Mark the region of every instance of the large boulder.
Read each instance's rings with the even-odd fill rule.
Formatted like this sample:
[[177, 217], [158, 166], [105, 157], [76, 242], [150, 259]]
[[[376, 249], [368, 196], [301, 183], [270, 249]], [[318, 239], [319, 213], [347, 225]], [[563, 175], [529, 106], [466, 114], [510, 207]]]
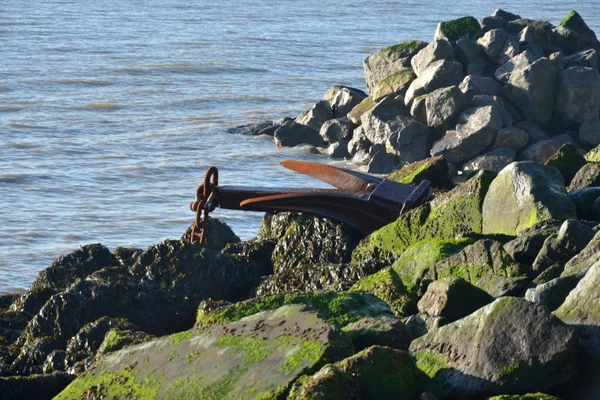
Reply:
[[356, 124], [360, 124], [362, 115], [366, 112], [374, 107], [376, 103], [374, 101], [372, 96], [368, 96], [357, 105], [352, 108], [346, 115], [346, 116], [352, 123]]
[[392, 348], [407, 351], [413, 338], [409, 329], [399, 319], [390, 317], [367, 317], [347, 325], [341, 330], [351, 339], [356, 351], [360, 351], [366, 348], [374, 345], [391, 347]]
[[[385, 143], [385, 147], [387, 152], [397, 157], [397, 162], [404, 163], [409, 163], [424, 159], [428, 156], [430, 131], [427, 125], [409, 116], [399, 116], [397, 119], [397, 124], [394, 131], [388, 138]], [[395, 169], [394, 167], [391, 171], [387, 171], [387, 174]]]
[[378, 82], [372, 91], [373, 100], [377, 102], [387, 96], [396, 95], [404, 95], [410, 84], [416, 77], [414, 73], [411, 69], [407, 69], [394, 73]]
[[475, 75], [467, 75], [461, 83], [460, 82], [459, 88], [467, 97], [470, 101], [474, 96], [484, 95], [489, 96], [495, 96], [500, 94], [502, 87], [497, 81], [492, 78], [479, 76]]
[[461, 39], [477, 39], [481, 32], [481, 27], [476, 18], [469, 16], [460, 18], [449, 21], [440, 22], [437, 27], [435, 34], [435, 40], [446, 40], [450, 42], [455, 42]]
[[587, 148], [600, 144], [600, 120], [594, 119], [583, 122], [579, 128], [579, 138], [580, 142], [586, 146], [590, 146]]
[[600, 79], [597, 68], [576, 67], [572, 67], [565, 70], [559, 75], [557, 92], [554, 107], [554, 111], [564, 127], [578, 126], [585, 121], [597, 119], [600, 113]]
[[573, 10], [571, 10], [560, 23], [559, 25], [570, 29], [577, 33], [579, 37], [582, 44], [590, 47], [600, 51], [600, 43], [597, 38], [593, 30], [590, 29], [583, 19], [580, 14]]
[[314, 130], [319, 131], [324, 122], [330, 119], [334, 118], [330, 103], [325, 100], [321, 100], [314, 105], [308, 110], [300, 114], [295, 120], [296, 123], [310, 127]]
[[413, 314], [416, 310], [416, 304], [414, 296], [407, 289], [399, 277], [396, 271], [392, 268], [384, 268], [384, 269], [362, 279], [351, 288], [352, 291], [357, 291], [371, 294], [381, 299], [386, 302], [397, 317], [401, 318]]
[[542, 247], [546, 239], [552, 235], [556, 234], [560, 228], [560, 223], [553, 221], [545, 221], [519, 232], [518, 237], [504, 244], [505, 250], [518, 262], [527, 265], [532, 265]]
[[499, 130], [496, 136], [496, 139], [493, 144], [492, 148], [502, 148], [509, 147], [514, 149], [518, 151], [524, 148], [527, 144], [529, 140], [529, 136], [525, 130], [515, 127], [510, 127], [508, 128], [504, 128]]
[[452, 47], [448, 41], [444, 40], [436, 40], [421, 49], [411, 60], [411, 67], [419, 78], [431, 64], [437, 61], [446, 60], [453, 60], [453, 56]]
[[291, 147], [303, 144], [307, 144], [315, 146], [322, 146], [325, 144], [322, 138], [319, 134], [319, 131], [309, 126], [292, 121], [287, 121], [280, 126], [274, 133], [274, 139], [277, 146]]
[[446, 129], [453, 124], [455, 120], [459, 115], [468, 105], [468, 96], [463, 93], [457, 86], [452, 86], [435, 90], [428, 95], [425, 102], [427, 121], [428, 126], [434, 128]]
[[177, 398], [189, 397], [210, 398], [237, 398], [251, 392], [253, 396], [276, 396], [282, 394], [295, 378], [305, 370], [315, 370], [326, 363], [338, 361], [351, 354], [351, 342], [339, 331], [304, 306], [294, 305], [256, 314], [236, 321], [210, 327], [197, 332], [187, 331], [154, 340], [145, 344], [132, 346], [103, 357], [83, 376], [78, 378], [55, 398], [60, 399], [77, 398], [91, 390], [96, 390], [98, 397], [120, 398], [124, 397]]
[[490, 64], [487, 56], [475, 39], [461, 39], [456, 42], [454, 47], [456, 59], [462, 63], [467, 73], [472, 76], [489, 76]]
[[560, 147], [558, 151], [545, 162], [544, 164], [557, 168], [560, 172], [566, 185], [570, 185], [571, 181], [582, 167], [586, 165], [586, 161], [583, 156], [575, 146], [571, 143], [566, 143]]
[[554, 311], [560, 306], [571, 291], [575, 288], [582, 277], [577, 274], [568, 276], [555, 278], [547, 282], [538, 285], [527, 290], [525, 294], [525, 299], [531, 302], [537, 303], [546, 306], [550, 311]]
[[322, 126], [319, 133], [323, 139], [326, 143], [335, 143], [341, 140], [349, 141], [352, 137], [353, 132], [355, 125], [346, 117], [327, 120]]
[[386, 47], [378, 50], [372, 55], [366, 58], [363, 63], [366, 83], [369, 90], [372, 92], [378, 82], [395, 73], [411, 68], [411, 58], [428, 44], [417, 40], [412, 40], [399, 43], [395, 45]]
[[564, 57], [564, 68], [578, 67], [582, 67], [597, 68], [599, 59], [598, 52], [594, 49], [588, 49], [583, 51], [582, 51], [566, 57]]
[[485, 35], [478, 40], [478, 44], [482, 47], [489, 58], [499, 64], [504, 64], [519, 53], [519, 45], [515, 36], [510, 35], [502, 29], [493, 29], [483, 34]]
[[598, 200], [600, 197], [600, 187], [590, 187], [581, 189], [574, 190], [569, 193], [569, 196], [575, 205], [577, 214], [580, 219], [587, 220], [595, 220], [600, 219], [600, 216], [597, 212]]
[[551, 61], [546, 58], [542, 58], [524, 67], [517, 67], [511, 74], [508, 82], [504, 89], [506, 95], [515, 105], [521, 109], [526, 118], [534, 121], [544, 126], [548, 126], [552, 117], [552, 113], [556, 91], [556, 84], [558, 71]]
[[344, 86], [336, 86], [329, 88], [322, 99], [329, 103], [334, 118], [338, 118], [345, 117], [352, 109], [363, 101], [368, 95], [361, 90]]
[[559, 48], [560, 48], [563, 53], [570, 54], [574, 53], [580, 48], [581, 42], [579, 35], [577, 32], [563, 25], [556, 26], [552, 30], [552, 43]]
[[400, 169], [387, 176], [387, 179], [395, 181], [403, 184], [412, 185], [418, 185], [424, 180], [428, 180], [433, 188], [440, 189], [450, 189], [452, 185], [449, 174], [448, 162], [445, 158], [441, 157], [432, 157], [405, 165]]
[[543, 166], [533, 162], [515, 162], [503, 169], [493, 181], [483, 203], [483, 234], [504, 234], [516, 236], [521, 231], [545, 220], [554, 219], [563, 220], [576, 217], [574, 205], [566, 191], [562, 178], [558, 170], [552, 167]]
[[462, 113], [458, 119], [456, 126], [456, 130], [447, 131], [444, 137], [435, 143], [431, 150], [433, 156], [443, 155], [450, 162], [460, 163], [471, 159], [479, 154], [487, 148], [494, 142], [497, 132], [502, 126], [502, 119], [497, 107], [489, 106], [483, 107], [471, 108]]
[[566, 263], [564, 270], [561, 276], [564, 277], [575, 275], [583, 271], [584, 272], [588, 270], [599, 258], [600, 250], [600, 233], [596, 233], [592, 240], [588, 243], [584, 249]]
[[516, 152], [513, 148], [507, 147], [502, 148], [497, 148], [489, 152], [483, 154], [469, 161], [463, 165], [463, 171], [471, 171], [486, 170], [495, 172], [499, 172], [504, 168], [515, 160]]
[[412, 81], [405, 95], [404, 102], [408, 107], [414, 98], [440, 88], [460, 84], [464, 78], [464, 74], [462, 64], [452, 61], [440, 60], [433, 62], [420, 74], [416, 80]]
[[462, 319], [433, 331], [411, 342], [410, 350], [416, 359], [417, 366], [429, 379], [424, 380], [424, 388], [439, 398], [481, 398], [495, 394], [528, 392], [548, 389], [557, 384], [566, 381], [574, 375], [578, 336], [576, 330], [564, 324], [544, 307], [519, 298], [506, 297], [497, 300]]
[[360, 116], [361, 127], [366, 138], [373, 144], [384, 144], [396, 130], [397, 131], [407, 117], [406, 111], [401, 99], [392, 97], [388, 97], [383, 100], [367, 111]]
[[600, 186], [600, 164], [596, 163], [587, 163], [579, 169], [573, 178], [570, 183], [569, 189], [570, 191], [590, 187], [596, 186]]

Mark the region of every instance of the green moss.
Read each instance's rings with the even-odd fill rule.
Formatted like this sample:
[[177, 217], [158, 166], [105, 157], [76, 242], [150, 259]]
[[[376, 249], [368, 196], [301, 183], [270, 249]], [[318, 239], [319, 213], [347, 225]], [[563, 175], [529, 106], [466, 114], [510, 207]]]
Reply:
[[418, 180], [418, 177], [430, 168], [431, 164], [430, 158], [424, 160], [418, 161], [407, 165], [389, 175], [387, 178], [388, 179], [404, 184], [419, 184], [422, 180]]
[[121, 344], [127, 341], [129, 335], [124, 331], [115, 329], [108, 332], [100, 348], [100, 352], [106, 353], [104, 352], [112, 351], [112, 349], [121, 348]]
[[488, 400], [561, 400], [560, 398], [542, 393], [536, 393], [531, 394], [513, 395], [501, 395], [488, 398]]
[[446, 389], [443, 389], [445, 382], [445, 373], [453, 369], [448, 363], [444, 357], [429, 351], [423, 350], [412, 354], [417, 370], [417, 379], [416, 377], [417, 388], [419, 392], [430, 392], [435, 395], [443, 398], [446, 393]]
[[207, 326], [212, 324], [239, 320], [244, 317], [256, 314], [263, 311], [275, 309], [288, 304], [303, 304], [312, 308], [324, 319], [338, 327], [342, 327], [363, 317], [370, 316], [390, 315], [391, 311], [379, 300], [371, 296], [359, 293], [343, 292], [315, 292], [311, 293], [302, 293], [282, 294], [262, 297], [224, 307], [209, 315], [203, 315], [198, 321], [199, 326]]
[[360, 103], [353, 108], [347, 115], [347, 117], [356, 123], [356, 122], [360, 121], [360, 117], [365, 113], [374, 107], [376, 103], [375, 102], [372, 96], [368, 96]]
[[576, 11], [572, 10], [560, 21], [559, 26], [564, 26], [568, 25], [570, 20], [574, 18], [578, 18], [581, 19], [580, 15], [576, 12]]
[[391, 268], [387, 268], [376, 273], [363, 278], [350, 289], [354, 291], [361, 291], [373, 294], [387, 303], [397, 317], [404, 317], [413, 314], [417, 312], [416, 305], [416, 296], [412, 296], [407, 290], [395, 271]]
[[233, 354], [244, 354], [244, 364], [253, 364], [258, 363], [267, 358], [269, 354], [267, 341], [253, 337], [222, 335], [217, 342], [217, 346], [222, 347], [228, 347]]
[[585, 158], [587, 162], [596, 163], [600, 163], [600, 144], [593, 149], [586, 153], [584, 157]]
[[400, 43], [382, 48], [380, 51], [383, 52], [399, 53], [402, 56], [408, 56], [412, 54], [416, 51], [425, 46], [426, 44], [425, 42], [418, 40], [410, 40], [408, 41], [404, 41]]
[[182, 340], [189, 339], [199, 334], [191, 331], [184, 331], [171, 335], [171, 344], [178, 345]]
[[185, 356], [186, 361], [189, 362], [193, 361], [203, 356], [198, 350], [195, 350]]
[[576, 174], [586, 163], [585, 159], [575, 146], [569, 143], [567, 143], [560, 148], [555, 154], [546, 161], [546, 164], [554, 167], [558, 169], [563, 177], [566, 185], [568, 185]]
[[[144, 383], [137, 383], [135, 374], [131, 368], [126, 368], [118, 373], [108, 371], [104, 371], [97, 375], [86, 374], [75, 380], [63, 391], [54, 398], [59, 400], [64, 399], [79, 399], [84, 394], [94, 389], [95, 396], [101, 394], [102, 398], [121, 399], [130, 398], [141, 399], [155, 399], [160, 386], [157, 379], [147, 378]], [[100, 393], [95, 392], [100, 391]]]
[[373, 91], [373, 99], [377, 101], [382, 98], [393, 94], [399, 94], [405, 91], [408, 87], [408, 86], [416, 77], [416, 76], [411, 68], [395, 73], [378, 82]]
[[481, 27], [477, 19], [471, 16], [467, 16], [457, 19], [440, 23], [440, 29], [444, 37], [446, 37], [448, 41], [454, 42], [460, 39], [475, 39], [481, 34]]
[[275, 340], [277, 346], [289, 346], [294, 343], [299, 349], [286, 359], [284, 366], [278, 369], [288, 375], [294, 373], [301, 366], [306, 363], [313, 365], [318, 363], [322, 356], [323, 348], [318, 342], [303, 339], [287, 337], [282, 337]]

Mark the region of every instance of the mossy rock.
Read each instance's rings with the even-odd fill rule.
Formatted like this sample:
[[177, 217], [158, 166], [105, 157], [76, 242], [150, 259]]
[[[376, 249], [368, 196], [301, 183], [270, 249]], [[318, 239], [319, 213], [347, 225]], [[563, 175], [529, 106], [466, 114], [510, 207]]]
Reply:
[[436, 32], [436, 39], [444, 39], [451, 42], [455, 42], [461, 39], [470, 40], [477, 39], [480, 35], [482, 31], [478, 20], [471, 16], [464, 17], [449, 21], [439, 23]]
[[347, 114], [347, 118], [351, 120], [354, 124], [360, 123], [361, 119], [361, 116], [371, 109], [376, 105], [375, 101], [373, 100], [373, 96], [369, 96], [362, 101], [362, 102], [357, 105]]
[[416, 298], [408, 292], [394, 269], [390, 268], [386, 268], [374, 274], [368, 276], [362, 279], [351, 288], [352, 291], [359, 291], [369, 293], [381, 299], [387, 303], [397, 317], [404, 317], [412, 314], [416, 312]]
[[199, 310], [196, 327], [205, 327], [213, 324], [234, 321], [263, 311], [276, 309], [284, 305], [299, 304], [308, 306], [315, 310], [321, 318], [338, 327], [342, 327], [361, 318], [366, 317], [393, 316], [392, 312], [387, 304], [372, 295], [355, 292], [315, 292], [311, 293], [300, 293], [284, 294], [261, 297], [219, 308], [214, 313], [204, 314]]
[[577, 286], [567, 297], [564, 302], [554, 313], [559, 318], [566, 323], [574, 325], [591, 326], [596, 327], [600, 326], [600, 293], [598, 290], [600, 283], [600, 260], [597, 260], [591, 267]]
[[487, 400], [561, 400], [561, 398], [550, 395], [537, 392], [539, 393], [531, 393], [520, 395], [502, 395], [491, 397]]
[[260, 313], [237, 321], [214, 326], [199, 332], [188, 331], [154, 340], [144, 344], [131, 346], [102, 358], [89, 370], [66, 388], [56, 399], [76, 399], [91, 390], [104, 398], [188, 398], [211, 399], [234, 398], [238, 399], [273, 398], [284, 395], [298, 375], [314, 372], [327, 363], [336, 362], [353, 353], [351, 341], [338, 330], [301, 305], [292, 305]]
[[155, 338], [156, 337], [141, 331], [126, 329], [127, 330], [119, 329], [113, 329], [107, 333], [98, 351], [98, 354], [105, 354], [117, 351], [127, 346], [146, 342]]
[[586, 165], [586, 160], [574, 145], [570, 143], [566, 143], [551, 157], [544, 164], [557, 168], [560, 172], [563, 178], [565, 185], [569, 185], [572, 180], [581, 168]]
[[594, 148], [585, 154], [584, 158], [585, 158], [587, 162], [594, 163], [600, 163], [600, 145], [599, 145]]
[[407, 40], [409, 41], [404, 41], [397, 44], [385, 47], [379, 50], [378, 52], [393, 53], [400, 57], [409, 57], [415, 54], [421, 49], [426, 46], [427, 43], [419, 40]]
[[447, 160], [442, 156], [436, 156], [408, 164], [387, 176], [388, 179], [404, 184], [415, 185], [419, 184], [424, 180], [428, 180], [434, 188], [443, 190], [451, 187], [452, 183], [449, 177], [449, 173]]
[[378, 82], [375, 87], [372, 94], [374, 101], [378, 101], [387, 96], [402, 94], [407, 90], [410, 83], [417, 77], [412, 69], [407, 69], [402, 71], [397, 72]]
[[474, 233], [481, 233], [483, 225], [482, 212], [483, 199], [495, 174], [488, 171], [480, 171], [468, 181], [448, 192], [440, 195], [432, 201], [408, 212], [395, 221], [374, 232], [362, 241], [353, 252], [352, 257], [353, 262], [359, 262], [367, 260], [374, 260], [384, 263], [394, 263], [409, 246], [419, 241], [429, 239], [454, 239]]
[[346, 326], [341, 330], [351, 339], [356, 351], [360, 351], [373, 345], [384, 346], [407, 351], [412, 340], [413, 336], [409, 328], [397, 318], [387, 317], [380, 317], [376, 318], [363, 318]]
[[353, 399], [408, 400], [415, 399], [418, 395], [415, 384], [415, 369], [414, 364], [408, 353], [387, 347], [379, 346], [373, 346], [339, 362], [325, 367], [313, 376], [304, 380], [293, 390], [291, 395], [288, 399], [298, 400], [319, 399]]

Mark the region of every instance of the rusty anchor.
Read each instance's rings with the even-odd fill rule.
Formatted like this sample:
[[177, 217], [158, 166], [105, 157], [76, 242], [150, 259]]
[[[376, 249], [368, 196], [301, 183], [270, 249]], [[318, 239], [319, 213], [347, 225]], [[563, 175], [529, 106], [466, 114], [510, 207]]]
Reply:
[[270, 188], [235, 186], [218, 186], [218, 171], [216, 167], [210, 167], [207, 171], [203, 182], [196, 190], [195, 200], [190, 204], [190, 209], [197, 214], [192, 229], [191, 242], [204, 244], [206, 238], [206, 222], [209, 214], [217, 207], [236, 210], [259, 211], [290, 211], [310, 213], [326, 217], [350, 225], [362, 232], [368, 234], [395, 220], [404, 213], [426, 201], [431, 195], [430, 182], [425, 180], [416, 186], [402, 184], [386, 179], [343, 168], [311, 162], [287, 160], [279, 163], [284, 167], [320, 180], [329, 184], [337, 189]]

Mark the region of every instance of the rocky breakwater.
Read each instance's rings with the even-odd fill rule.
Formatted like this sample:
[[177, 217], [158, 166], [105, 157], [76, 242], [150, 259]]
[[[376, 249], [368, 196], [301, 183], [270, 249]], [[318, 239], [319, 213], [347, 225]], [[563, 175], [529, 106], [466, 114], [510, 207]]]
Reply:
[[[471, 17], [440, 24], [433, 44], [413, 42], [382, 51], [365, 63], [369, 90], [376, 94], [398, 81], [404, 89], [386, 96], [366, 96], [351, 88], [333, 88], [320, 104], [295, 121], [283, 121], [280, 127], [262, 126], [280, 140], [298, 128], [315, 135], [319, 111], [339, 118], [319, 120], [334, 127], [326, 136], [332, 141], [358, 143], [357, 130], [366, 134], [366, 125], [382, 128], [371, 132], [364, 155], [376, 146], [396, 163], [400, 155], [388, 152], [390, 137], [409, 148], [405, 164], [387, 177], [408, 185], [430, 180], [434, 189], [433, 199], [365, 237], [348, 226], [320, 217], [295, 213], [266, 214], [257, 238], [242, 243], [224, 223], [209, 219], [209, 242], [204, 246], [189, 244], [189, 231], [179, 240], [169, 240], [145, 249], [118, 248], [112, 251], [97, 243], [61, 257], [41, 273], [26, 294], [0, 296], [0, 398], [104, 399], [108, 398], [291, 399], [598, 399], [600, 388], [600, 146], [591, 149], [590, 132], [581, 128], [598, 121], [598, 108], [589, 101], [598, 72], [594, 68], [573, 66], [561, 71], [556, 57], [541, 57], [526, 64], [515, 63], [507, 83], [473, 74], [493, 71], [529, 51], [553, 52], [559, 43], [580, 61], [597, 50], [595, 37], [578, 15], [571, 12], [559, 27], [522, 19], [500, 10], [478, 22]], [[550, 113], [535, 102], [547, 100], [546, 70], [555, 71], [558, 94], [566, 71], [587, 77], [574, 86], [581, 92], [562, 104], [555, 93]], [[468, 163], [474, 144], [497, 143], [519, 155], [534, 154], [534, 159]], [[431, 87], [428, 78], [449, 70], [454, 77], [459, 68], [470, 73], [453, 86]], [[580, 127], [567, 144], [551, 134], [558, 126]], [[351, 122], [360, 109], [364, 111], [359, 128], [346, 129], [343, 114]], [[501, 50], [485, 51], [485, 45], [503, 36]], [[541, 98], [532, 91], [538, 75], [544, 83]], [[482, 58], [460, 56], [459, 48], [470, 48]], [[530, 108], [510, 97], [511, 90], [530, 101]], [[481, 86], [500, 88], [496, 94], [476, 94]], [[411, 156], [424, 138], [428, 151]], [[531, 89], [515, 89], [524, 76]], [[415, 102], [421, 96], [424, 114], [418, 114]], [[395, 117], [392, 125], [372, 121]], [[528, 119], [513, 125], [529, 109]], [[410, 113], [427, 117], [421, 122]], [[569, 121], [560, 109], [569, 109]]]

